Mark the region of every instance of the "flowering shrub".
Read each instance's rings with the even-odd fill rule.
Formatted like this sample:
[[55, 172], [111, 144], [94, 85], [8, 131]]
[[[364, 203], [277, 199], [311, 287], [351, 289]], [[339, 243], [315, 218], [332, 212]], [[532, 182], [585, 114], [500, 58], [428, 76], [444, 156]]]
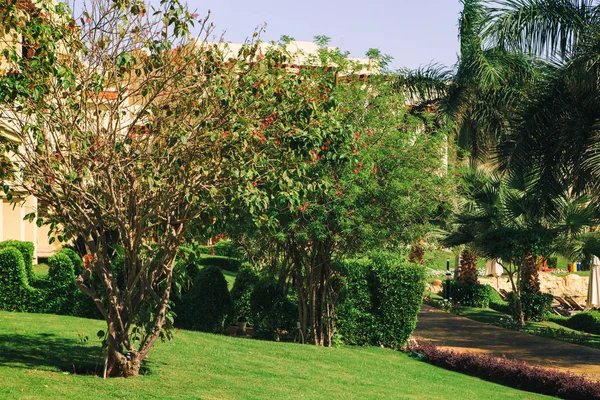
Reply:
[[507, 359], [469, 353], [460, 353], [440, 349], [432, 343], [423, 341], [416, 341], [409, 344], [409, 350], [430, 363], [447, 369], [463, 373], [522, 390], [568, 399], [600, 399], [600, 382], [592, 382], [581, 376], [532, 366], [522, 362]]

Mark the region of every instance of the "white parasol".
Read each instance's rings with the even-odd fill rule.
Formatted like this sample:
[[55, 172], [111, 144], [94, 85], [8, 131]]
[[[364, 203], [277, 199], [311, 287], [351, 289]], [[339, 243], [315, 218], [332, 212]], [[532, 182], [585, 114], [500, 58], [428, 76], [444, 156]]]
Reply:
[[501, 276], [503, 272], [503, 268], [502, 267], [498, 261], [493, 259], [487, 261], [485, 270], [484, 274], [485, 276], [492, 275], [497, 278]]
[[594, 255], [591, 262], [590, 271], [588, 291], [587, 302], [588, 307], [592, 307], [596, 308], [600, 307], [600, 261], [598, 257]]

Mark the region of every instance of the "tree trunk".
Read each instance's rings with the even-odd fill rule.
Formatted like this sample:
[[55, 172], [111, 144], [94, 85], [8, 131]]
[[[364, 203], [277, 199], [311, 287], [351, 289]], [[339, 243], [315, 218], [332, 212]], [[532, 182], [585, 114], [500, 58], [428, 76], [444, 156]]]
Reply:
[[458, 277], [458, 281], [465, 284], [469, 284], [473, 285], [478, 283], [477, 272], [477, 264], [476, 266], [477, 258], [475, 253], [469, 250], [463, 250], [461, 257], [460, 272]]
[[530, 254], [525, 257], [523, 267], [523, 271], [521, 275], [521, 291], [536, 294], [540, 294], [539, 268], [535, 258]]

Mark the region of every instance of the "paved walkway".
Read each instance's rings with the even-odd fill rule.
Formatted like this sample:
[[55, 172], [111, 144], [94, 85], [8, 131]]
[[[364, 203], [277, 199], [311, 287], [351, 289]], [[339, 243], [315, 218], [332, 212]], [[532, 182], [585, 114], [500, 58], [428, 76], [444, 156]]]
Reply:
[[531, 365], [561, 370], [583, 375], [595, 380], [600, 380], [600, 350], [540, 337], [524, 333], [504, 329], [440, 311], [424, 304], [418, 316], [417, 328], [413, 333], [413, 337], [425, 339], [434, 342], [440, 347], [462, 352], [483, 353], [498, 357], [506, 356], [508, 358], [526, 362]]

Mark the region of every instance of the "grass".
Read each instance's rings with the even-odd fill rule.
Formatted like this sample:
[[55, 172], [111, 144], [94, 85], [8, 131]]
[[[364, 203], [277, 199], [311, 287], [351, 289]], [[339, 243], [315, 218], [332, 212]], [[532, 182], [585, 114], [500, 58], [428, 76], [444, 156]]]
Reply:
[[233, 272], [224, 269], [220, 269], [223, 274], [226, 280], [228, 285], [228, 290], [229, 288], [230, 292], [235, 282], [237, 275], [237, 273]]
[[174, 342], [158, 343], [150, 354], [147, 375], [132, 379], [102, 379], [92, 375], [82, 375], [72, 373], [94, 369], [99, 361], [100, 346], [95, 337], [97, 331], [104, 328], [104, 322], [71, 317], [49, 315], [0, 312], [0, 398], [36, 399], [41, 398], [66, 398], [89, 399], [107, 398], [140, 399], [165, 399], [184, 398], [225, 399], [304, 398], [345, 399], [350, 398], [449, 399], [482, 398], [487, 400], [502, 399], [540, 399], [548, 397], [513, 389], [449, 371], [415, 360], [400, 352], [372, 347], [320, 348], [295, 344], [266, 342], [184, 331], [176, 332]]
[[34, 274], [39, 278], [46, 278], [48, 274], [48, 265], [46, 264], [40, 263], [42, 264], [34, 264], [32, 267]]

